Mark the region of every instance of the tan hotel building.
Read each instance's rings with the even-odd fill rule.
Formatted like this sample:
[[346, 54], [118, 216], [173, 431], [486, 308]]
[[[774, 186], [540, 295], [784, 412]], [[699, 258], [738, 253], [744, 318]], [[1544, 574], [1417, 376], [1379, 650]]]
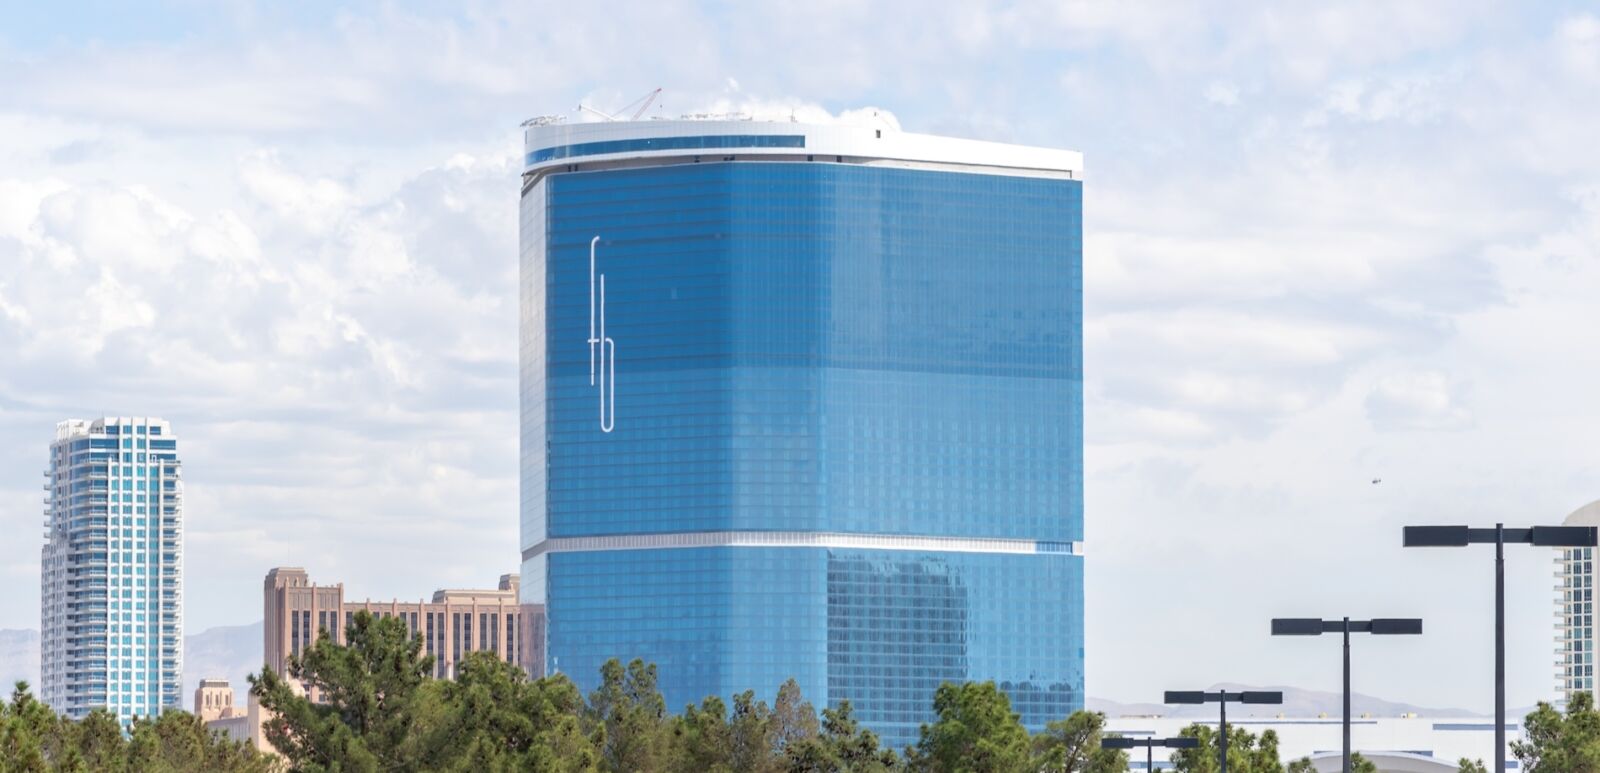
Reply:
[[413, 636], [421, 635], [424, 653], [433, 659], [433, 677], [453, 678], [457, 664], [469, 652], [490, 651], [506, 662], [518, 665], [534, 679], [544, 676], [544, 606], [518, 604], [519, 575], [502, 575], [496, 590], [437, 590], [430, 601], [346, 601], [342, 583], [324, 587], [312, 584], [303, 568], [281, 567], [270, 570], [265, 578], [264, 653], [266, 665], [281, 674], [285, 673], [289, 657], [309, 648], [321, 630], [343, 644], [345, 633], [357, 611], [365, 610], [380, 618], [399, 618]]

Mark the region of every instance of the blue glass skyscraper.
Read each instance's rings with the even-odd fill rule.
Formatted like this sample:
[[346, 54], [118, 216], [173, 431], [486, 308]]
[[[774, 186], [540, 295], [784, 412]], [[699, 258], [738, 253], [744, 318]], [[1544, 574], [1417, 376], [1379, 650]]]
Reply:
[[51, 447], [47, 475], [46, 541], [42, 551], [42, 590], [41, 693], [46, 704], [71, 718], [82, 718], [95, 708], [106, 708], [125, 722], [182, 705], [182, 540], [183, 494], [176, 439], [168, 422], [154, 418], [107, 417], [60, 422]]
[[548, 604], [548, 664], [589, 688], [608, 657], [655, 661], [670, 708], [748, 689], [769, 696], [791, 676], [814, 703], [852, 702], [860, 719], [898, 746], [912, 741], [943, 681], [995, 680], [1033, 729], [1083, 706], [1081, 268], [1081, 158], [1077, 153], [908, 134], [893, 129], [742, 121], [646, 121], [529, 126], [521, 211], [522, 543], [525, 602]]

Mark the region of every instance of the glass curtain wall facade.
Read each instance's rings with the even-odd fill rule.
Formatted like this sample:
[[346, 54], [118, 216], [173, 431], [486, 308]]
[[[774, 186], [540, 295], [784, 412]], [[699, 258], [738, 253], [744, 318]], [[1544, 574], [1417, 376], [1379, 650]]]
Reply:
[[124, 723], [182, 705], [182, 481], [176, 439], [168, 423], [158, 418], [108, 418], [59, 423], [46, 470], [46, 541], [42, 551], [42, 602], [41, 693], [46, 704], [69, 717], [81, 718], [94, 708], [107, 708]]
[[524, 578], [548, 611], [548, 665], [591, 689], [606, 658], [652, 660], [670, 708], [751, 688], [768, 698], [791, 676], [818, 705], [850, 700], [860, 719], [896, 746], [912, 742], [941, 681], [994, 680], [1008, 692], [1026, 724], [1036, 729], [1082, 706], [1081, 182], [1073, 179], [837, 163], [716, 161], [546, 175], [523, 196], [523, 488]]

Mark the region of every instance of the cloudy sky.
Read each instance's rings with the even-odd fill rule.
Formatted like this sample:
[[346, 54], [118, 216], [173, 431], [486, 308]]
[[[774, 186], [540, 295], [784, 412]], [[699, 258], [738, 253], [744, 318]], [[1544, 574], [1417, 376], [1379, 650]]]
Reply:
[[[1261, 3], [951, 2], [376, 4], [169, 2], [134, 12], [117, 3], [0, 3], [0, 443], [0, 628], [37, 628], [42, 469], [57, 420], [148, 413], [174, 421], [186, 459], [188, 630], [258, 620], [262, 576], [269, 566], [295, 563], [357, 595], [420, 597], [437, 587], [483, 585], [516, 568], [516, 217], [519, 121], [586, 103], [615, 107], [662, 85], [662, 114], [745, 108], [821, 117], [869, 106], [891, 112], [907, 130], [1072, 148], [1087, 154], [1085, 219], [1089, 692], [1128, 701], [1219, 681], [1337, 687], [1337, 643], [1267, 638], [1272, 615], [1425, 616], [1423, 639], [1358, 642], [1356, 689], [1415, 703], [1486, 709], [1491, 703], [1490, 550], [1401, 551], [1403, 523], [1555, 523], [1600, 492], [1600, 16], [1587, 5], [1456, 2], [1316, 4], [1299, 13]], [[1551, 554], [1519, 548], [1511, 556], [1510, 701], [1519, 706], [1553, 694]]]

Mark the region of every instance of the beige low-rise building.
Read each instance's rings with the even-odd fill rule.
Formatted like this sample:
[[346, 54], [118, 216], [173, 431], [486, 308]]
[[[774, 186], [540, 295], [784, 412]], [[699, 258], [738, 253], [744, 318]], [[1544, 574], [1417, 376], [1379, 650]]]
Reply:
[[346, 601], [343, 583], [319, 586], [311, 583], [304, 568], [282, 567], [269, 570], [264, 582], [264, 653], [266, 666], [283, 675], [290, 658], [309, 648], [324, 633], [342, 644], [356, 612], [365, 610], [380, 618], [398, 618], [412, 635], [422, 637], [422, 652], [433, 661], [432, 676], [451, 679], [465, 654], [477, 651], [491, 651], [504, 661], [520, 666], [532, 679], [544, 676], [544, 606], [526, 605], [518, 602], [519, 576], [514, 574], [502, 575], [495, 590], [437, 590], [430, 601]]
[[194, 694], [194, 714], [206, 722], [235, 716], [236, 712], [233, 701], [234, 695], [231, 685], [226, 679], [214, 678], [206, 678], [201, 680]]
[[201, 719], [209, 730], [234, 740], [249, 742], [262, 752], [274, 752], [264, 736], [263, 727], [265, 716], [254, 695], [247, 693], [246, 706], [237, 706], [234, 702], [234, 691], [226, 679], [208, 678], [202, 679], [194, 694], [193, 713]]

